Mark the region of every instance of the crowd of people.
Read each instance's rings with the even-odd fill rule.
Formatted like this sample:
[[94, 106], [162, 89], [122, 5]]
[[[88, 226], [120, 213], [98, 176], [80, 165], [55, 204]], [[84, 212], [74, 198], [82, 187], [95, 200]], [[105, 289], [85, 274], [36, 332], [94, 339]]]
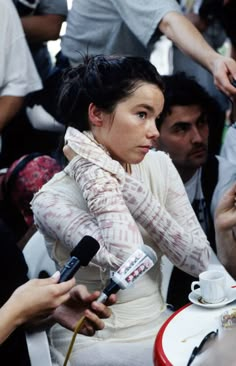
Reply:
[[[30, 365], [25, 336], [25, 326], [43, 326], [47, 331], [52, 356], [58, 366], [63, 365], [76, 322], [84, 313], [87, 320], [77, 336], [70, 358], [70, 366], [117, 365], [152, 365], [153, 344], [158, 330], [168, 316], [167, 303], [176, 309], [187, 303], [191, 282], [208, 267], [211, 247], [232, 277], [236, 278], [236, 163], [235, 159], [236, 135], [234, 101], [236, 97], [236, 35], [233, 22], [236, 6], [232, 0], [177, 1], [173, 0], [158, 1], [104, 0], [73, 0], [70, 11], [65, 0], [0, 0], [0, 37], [3, 51], [0, 58], [0, 232], [3, 258], [1, 294], [0, 358], [24, 366]], [[86, 269], [81, 269], [72, 280], [60, 283], [60, 272], [46, 278], [31, 279], [27, 278], [27, 267], [22, 250], [29, 236], [38, 229], [43, 235], [48, 252], [59, 271], [66, 262], [72, 250], [85, 235], [95, 237], [101, 247]], [[95, 301], [113, 274], [129, 255], [146, 243], [156, 252], [157, 261], [151, 270], [129, 289], [110, 296], [105, 305]], [[173, 42], [173, 73], [162, 76], [149, 60], [155, 44], [163, 34]], [[162, 294], [162, 259], [164, 255], [174, 264], [166, 300]], [[62, 25], [66, 20], [66, 30], [61, 40], [61, 50], [53, 60], [47, 46], [48, 41], [59, 39]], [[226, 39], [231, 43], [231, 55], [223, 55], [218, 50]], [[229, 115], [230, 125], [225, 133], [225, 122]], [[11, 280], [6, 283], [7, 272]]]

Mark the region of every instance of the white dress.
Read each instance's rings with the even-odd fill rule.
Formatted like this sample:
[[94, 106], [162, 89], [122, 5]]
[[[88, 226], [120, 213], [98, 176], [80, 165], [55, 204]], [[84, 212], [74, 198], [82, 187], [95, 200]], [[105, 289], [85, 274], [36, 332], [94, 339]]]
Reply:
[[[153, 345], [157, 332], [167, 316], [165, 312], [166, 307], [161, 294], [161, 257], [165, 253], [173, 263], [191, 273], [197, 275], [207, 267], [209, 256], [209, 245], [189, 202], [182, 182], [169, 157], [161, 152], [150, 152], [140, 164], [132, 165], [132, 177], [128, 178], [123, 187], [122, 193], [129, 209], [136, 221], [143, 242], [151, 246], [156, 252], [158, 259], [154, 267], [143, 276], [130, 288], [126, 290], [120, 290], [117, 295], [118, 299], [117, 303], [112, 306], [112, 316], [105, 320], [105, 328], [90, 338], [82, 335], [77, 335], [76, 340], [70, 360], [72, 366], [137, 365], [153, 366], [152, 355]], [[103, 289], [110, 277], [110, 270], [114, 269], [131, 253], [137, 248], [138, 243], [128, 235], [124, 247], [120, 241], [120, 253], [116, 251], [116, 246], [111, 244], [113, 237], [107, 245], [105, 238], [106, 232], [101, 238], [101, 230], [97, 230], [92, 216], [88, 219], [88, 207], [93, 184], [89, 189], [86, 202], [77, 182], [65, 173], [73, 175], [77, 167], [76, 157], [64, 171], [58, 174], [37, 193], [32, 202], [36, 224], [44, 234], [49, 252], [60, 267], [66, 261], [71, 250], [84, 235], [91, 235], [99, 241], [102, 247], [95, 257], [94, 263], [85, 268], [79, 270], [76, 275], [78, 282], [85, 284], [90, 291]], [[73, 333], [56, 324], [50, 331], [51, 348], [61, 353], [61, 359], [58, 363], [62, 365]], [[142, 197], [142, 193], [139, 188], [135, 193], [135, 181], [142, 182], [142, 186], [153, 194], [137, 203], [132, 195]], [[124, 210], [123, 205], [121, 211], [117, 210], [113, 216], [118, 221]], [[132, 223], [126, 224], [128, 218], [120, 221], [124, 226], [124, 233]], [[155, 213], [155, 205], [159, 206], [159, 211]], [[86, 170], [81, 174], [86, 175]]]

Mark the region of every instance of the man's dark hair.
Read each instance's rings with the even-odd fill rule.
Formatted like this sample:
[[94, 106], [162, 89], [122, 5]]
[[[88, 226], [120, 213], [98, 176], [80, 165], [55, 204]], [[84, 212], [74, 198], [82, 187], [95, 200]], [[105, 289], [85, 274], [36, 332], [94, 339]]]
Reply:
[[196, 80], [194, 77], [187, 76], [183, 71], [175, 74], [162, 77], [165, 86], [164, 93], [165, 101], [163, 110], [157, 122], [157, 128], [160, 129], [167, 115], [171, 113], [171, 108], [174, 106], [183, 106], [196, 105], [200, 106], [207, 119], [210, 132], [209, 145], [209, 151], [215, 154], [218, 153], [220, 147], [222, 131], [224, 124], [224, 113], [221, 109], [217, 101], [212, 97], [208, 93]]

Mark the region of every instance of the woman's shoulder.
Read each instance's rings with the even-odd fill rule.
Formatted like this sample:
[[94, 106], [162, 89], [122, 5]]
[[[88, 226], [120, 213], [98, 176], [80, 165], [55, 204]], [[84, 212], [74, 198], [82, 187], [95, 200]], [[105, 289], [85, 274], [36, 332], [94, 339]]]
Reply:
[[171, 160], [168, 154], [162, 151], [150, 150], [148, 154], [145, 157], [141, 164], [143, 164], [144, 167], [150, 167], [151, 165], [152, 169], [154, 169], [158, 167], [162, 167], [162, 168], [166, 167], [170, 164]]
[[55, 194], [62, 194], [68, 196], [74, 196], [74, 194], [78, 195], [79, 188], [78, 184], [70, 177], [66, 174], [64, 170], [62, 170], [54, 175], [47, 183], [43, 185], [40, 191], [52, 192]]

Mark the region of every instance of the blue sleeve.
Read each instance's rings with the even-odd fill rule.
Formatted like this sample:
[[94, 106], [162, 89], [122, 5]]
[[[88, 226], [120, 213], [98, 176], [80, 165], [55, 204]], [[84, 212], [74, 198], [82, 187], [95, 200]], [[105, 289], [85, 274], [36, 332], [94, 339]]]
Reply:
[[67, 16], [68, 9], [67, 8], [67, 1], [65, 0], [40, 0], [40, 2], [36, 11], [35, 15], [50, 14], [62, 15]]

